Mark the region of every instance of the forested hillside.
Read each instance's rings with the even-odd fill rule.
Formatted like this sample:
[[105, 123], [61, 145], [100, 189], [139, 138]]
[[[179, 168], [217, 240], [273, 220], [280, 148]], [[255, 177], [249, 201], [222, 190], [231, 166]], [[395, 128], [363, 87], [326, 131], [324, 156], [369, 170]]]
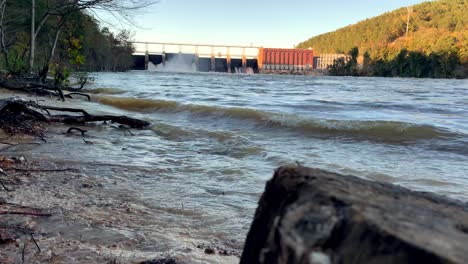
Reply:
[[468, 0], [439, 0], [426, 2], [407, 8], [402, 8], [337, 30], [337, 31], [324, 34], [314, 37], [298, 45], [299, 49], [313, 47], [317, 53], [346, 53], [356, 46], [363, 55], [366, 51], [372, 61], [386, 62], [397, 59], [402, 51], [406, 54], [416, 53], [427, 58], [431, 56], [456, 56], [460, 65], [468, 65]]
[[[34, 66], [31, 70], [29, 65], [31, 44], [31, 0], [1, 0], [0, 26], [1, 48], [0, 68], [14, 73], [18, 73], [31, 71], [37, 73], [44, 70], [44, 65], [53, 68], [56, 64], [71, 70], [110, 71], [119, 71], [131, 69], [133, 63], [132, 59], [133, 47], [130, 42], [131, 34], [125, 31], [115, 34], [105, 27], [101, 27], [94, 17], [88, 13], [86, 5], [74, 7], [72, 1], [35, 0], [35, 28], [36, 32]], [[79, 4], [88, 2], [75, 2]]]

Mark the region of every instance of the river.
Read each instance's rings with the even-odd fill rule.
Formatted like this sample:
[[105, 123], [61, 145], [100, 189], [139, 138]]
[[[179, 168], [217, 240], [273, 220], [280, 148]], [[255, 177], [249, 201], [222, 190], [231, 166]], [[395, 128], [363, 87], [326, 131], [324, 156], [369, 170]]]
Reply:
[[[156, 216], [145, 227], [135, 228], [133, 232], [151, 232], [160, 234], [157, 238], [194, 245], [219, 241], [233, 249], [241, 250], [259, 198], [267, 181], [278, 166], [293, 163], [400, 185], [416, 190], [434, 192], [468, 202], [468, 81], [460, 80], [290, 76], [209, 74], [183, 74], [136, 71], [124, 73], [98, 73], [91, 88], [94, 102], [79, 102], [80, 105], [95, 113], [125, 114], [152, 122], [150, 129], [126, 131], [115, 126], [96, 126], [89, 139], [94, 145], [78, 144], [78, 139], [57, 135], [51, 139], [51, 143], [29, 149], [25, 155], [46, 157], [57, 161], [72, 160], [79, 164], [97, 164], [114, 168], [102, 171], [102, 177], [118, 176], [125, 179], [132, 194], [122, 195], [134, 202], [143, 204], [152, 209]], [[153, 250], [149, 243], [145, 250]]]

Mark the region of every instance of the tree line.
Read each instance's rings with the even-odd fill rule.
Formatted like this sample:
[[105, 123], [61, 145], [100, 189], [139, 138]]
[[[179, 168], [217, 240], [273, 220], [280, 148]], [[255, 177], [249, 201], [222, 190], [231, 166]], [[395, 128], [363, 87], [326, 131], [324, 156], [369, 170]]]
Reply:
[[[372, 59], [370, 55], [367, 51], [360, 57], [358, 47], [354, 47], [348, 53], [349, 57], [335, 60], [334, 64], [329, 67], [329, 74], [336, 76], [371, 76], [394, 77], [436, 78], [466, 78], [468, 75], [467, 67], [461, 63], [459, 55], [454, 52], [433, 52], [428, 55], [421, 52], [402, 49], [392, 60]], [[361, 63], [357, 63], [360, 58]]]
[[[314, 37], [298, 45], [299, 49], [312, 47], [318, 53], [345, 53], [356, 47], [366, 55], [368, 64], [363, 66], [361, 73], [366, 72], [371, 75], [384, 76], [438, 77], [466, 77], [468, 65], [468, 17], [465, 12], [468, 8], [468, 0], [438, 0], [425, 2], [411, 7], [403, 8], [339, 29], [337, 31], [324, 34]], [[343, 63], [343, 60], [336, 63]]]
[[97, 10], [104, 10], [110, 12], [113, 16], [131, 23], [130, 17], [132, 12], [152, 4], [153, 0], [0, 0], [0, 68], [15, 75], [31, 74], [40, 76], [43, 80], [51, 75], [64, 75], [59, 77], [64, 77], [71, 71], [124, 71], [130, 69], [133, 64], [132, 55], [135, 47], [130, 43], [132, 35], [127, 29], [115, 34], [105, 27], [101, 27], [99, 21], [92, 15]]

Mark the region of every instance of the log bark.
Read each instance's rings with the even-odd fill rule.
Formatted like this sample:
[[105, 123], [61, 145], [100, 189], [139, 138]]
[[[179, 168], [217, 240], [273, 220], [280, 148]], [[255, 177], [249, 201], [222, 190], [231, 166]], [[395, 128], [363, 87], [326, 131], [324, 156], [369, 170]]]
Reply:
[[468, 205], [463, 203], [432, 194], [417, 192], [389, 184], [368, 181], [352, 176], [345, 176], [324, 171], [297, 166], [278, 168], [271, 180], [267, 183], [265, 191], [261, 198], [245, 244], [240, 264], [271, 263], [324, 263], [468, 263]]
[[[61, 100], [65, 100], [65, 97], [72, 98], [72, 95], [78, 95], [86, 97], [90, 102], [91, 98], [88, 94], [78, 92], [80, 88], [76, 89], [71, 87], [66, 86], [62, 86], [62, 84], [53, 82], [47, 79], [45, 80], [39, 81], [35, 78], [29, 79], [20, 78], [4, 79], [0, 78], [0, 87], [10, 90], [34, 94], [41, 96], [46, 96], [57, 97], [61, 99]], [[42, 71], [41, 75], [43, 75], [45, 71], [49, 71], [45, 67]], [[70, 91], [72, 92], [64, 95], [63, 91]]]
[[[15, 117], [24, 117], [25, 115], [31, 119], [43, 122], [56, 122], [68, 124], [84, 124], [90, 122], [109, 121], [134, 128], [144, 128], [150, 125], [150, 123], [145, 121], [125, 116], [103, 115], [92, 115], [83, 109], [73, 108], [67, 108], [48, 106], [43, 106], [36, 103], [19, 98], [8, 98], [6, 99], [0, 100], [0, 121], [6, 117], [9, 119], [15, 119]], [[83, 115], [68, 115], [58, 114], [54, 115], [50, 114], [49, 110], [60, 112], [65, 112], [80, 113]], [[44, 114], [38, 111], [48, 112]]]

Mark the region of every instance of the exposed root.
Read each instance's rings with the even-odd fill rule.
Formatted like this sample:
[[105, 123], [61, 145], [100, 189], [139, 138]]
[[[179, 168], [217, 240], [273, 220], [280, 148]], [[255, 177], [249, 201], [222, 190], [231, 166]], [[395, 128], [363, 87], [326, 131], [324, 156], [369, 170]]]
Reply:
[[88, 130], [84, 130], [76, 127], [71, 127], [67, 130], [66, 134], [70, 134], [74, 132], [72, 131], [76, 131], [80, 132], [83, 137], [87, 131]]
[[[8, 78], [10, 79], [0, 78], [0, 87], [10, 90], [28, 93], [37, 95], [41, 96], [45, 96], [56, 97], [64, 101], [66, 97], [71, 98], [71, 95], [79, 95], [87, 97], [90, 101], [90, 96], [83, 93], [77, 92], [78, 91], [70, 87], [63, 86], [49, 80], [43, 82], [36, 79], [38, 78]], [[66, 94], [63, 93], [63, 90], [72, 91], [72, 93]]]
[[[40, 105], [32, 101], [28, 101], [20, 98], [9, 98], [0, 101], [0, 128], [9, 134], [27, 134], [37, 136], [45, 141], [45, 139], [43, 123], [50, 123], [52, 122], [68, 124], [83, 124], [92, 122], [111, 121], [109, 122], [125, 125], [131, 128], [145, 128], [151, 124], [145, 121], [124, 116], [102, 115], [92, 115], [82, 109], [47, 106]], [[80, 113], [80, 115], [51, 114], [50, 111], [59, 112]], [[83, 130], [75, 128], [74, 130], [80, 131], [84, 134]]]
[[87, 94], [78, 92], [73, 92], [71, 93], [65, 94], [65, 97], [70, 98], [74, 99], [73, 98], [72, 95], [79, 95], [87, 98], [89, 102], [90, 100], [91, 102], [91, 96]]

